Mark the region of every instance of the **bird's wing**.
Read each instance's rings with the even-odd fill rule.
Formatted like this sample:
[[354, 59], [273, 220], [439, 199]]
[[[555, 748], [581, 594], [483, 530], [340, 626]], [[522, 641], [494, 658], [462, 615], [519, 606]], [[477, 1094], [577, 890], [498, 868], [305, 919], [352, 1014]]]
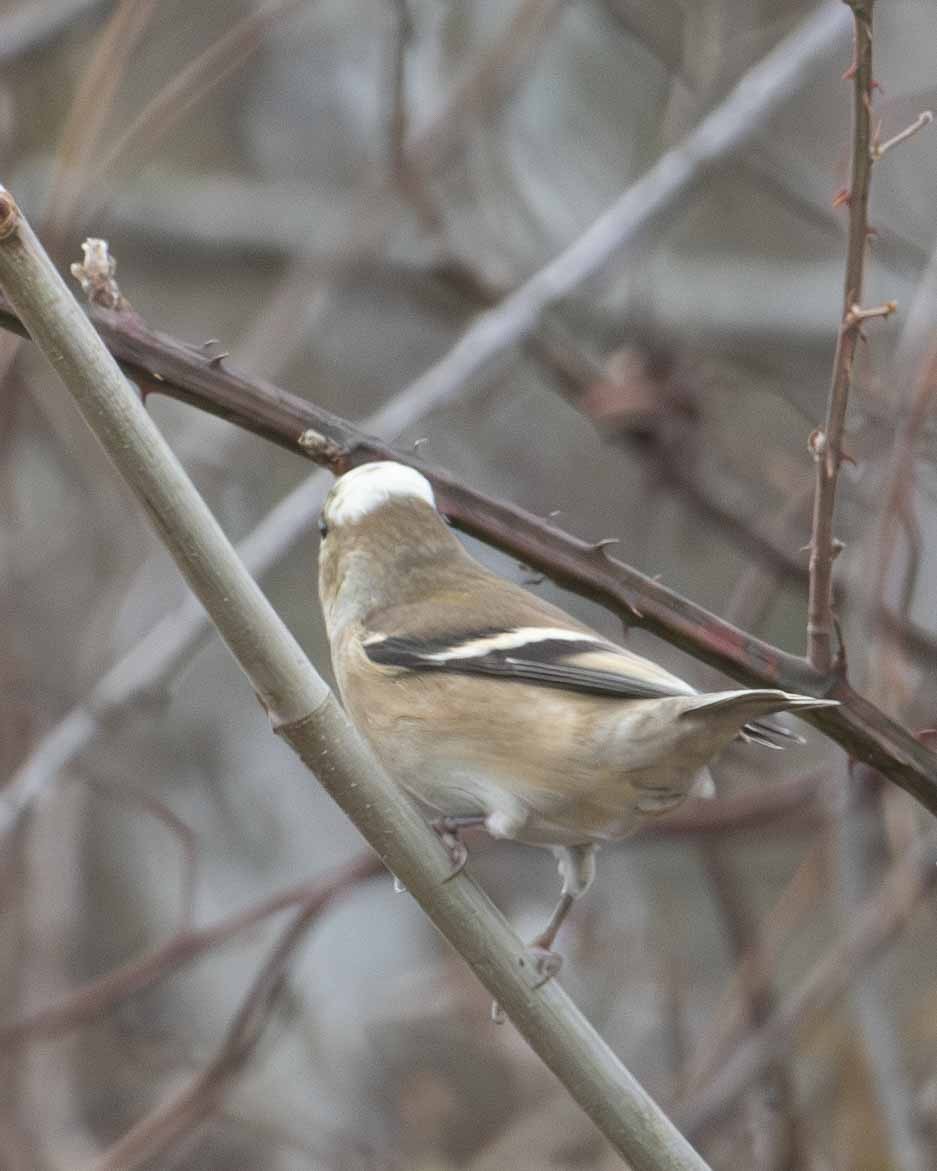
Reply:
[[695, 694], [691, 687], [656, 664], [576, 626], [541, 626], [537, 625], [462, 631], [455, 635], [442, 632], [427, 635], [375, 632], [363, 639], [363, 648], [370, 661], [386, 667], [420, 671], [439, 671], [490, 676], [613, 698], [652, 698]]

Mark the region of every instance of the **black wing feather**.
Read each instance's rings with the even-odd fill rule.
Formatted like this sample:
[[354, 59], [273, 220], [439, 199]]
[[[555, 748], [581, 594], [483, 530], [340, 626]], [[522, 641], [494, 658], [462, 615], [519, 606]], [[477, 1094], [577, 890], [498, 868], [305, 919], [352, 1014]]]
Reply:
[[546, 639], [518, 648], [490, 651], [481, 655], [440, 660], [427, 657], [441, 650], [453, 648], [453, 642], [435, 638], [431, 643], [404, 637], [389, 637], [364, 645], [368, 658], [378, 664], [423, 671], [444, 671], [452, 673], [490, 676], [612, 698], [659, 698], [679, 694], [663, 687], [606, 671], [568, 664], [558, 660], [583, 651], [612, 649], [585, 638], [581, 641]]

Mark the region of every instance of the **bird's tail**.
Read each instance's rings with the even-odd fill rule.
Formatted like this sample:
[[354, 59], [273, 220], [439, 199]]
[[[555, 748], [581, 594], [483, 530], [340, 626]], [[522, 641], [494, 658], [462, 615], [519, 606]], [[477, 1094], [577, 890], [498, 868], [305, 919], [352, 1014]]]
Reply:
[[776, 749], [784, 746], [777, 740], [803, 743], [803, 737], [779, 724], [762, 721], [756, 717], [787, 711], [795, 712], [838, 706], [838, 701], [790, 694], [779, 690], [760, 690], [743, 690], [704, 694], [683, 712], [684, 716], [700, 712], [716, 714], [721, 712], [739, 726], [741, 739]]

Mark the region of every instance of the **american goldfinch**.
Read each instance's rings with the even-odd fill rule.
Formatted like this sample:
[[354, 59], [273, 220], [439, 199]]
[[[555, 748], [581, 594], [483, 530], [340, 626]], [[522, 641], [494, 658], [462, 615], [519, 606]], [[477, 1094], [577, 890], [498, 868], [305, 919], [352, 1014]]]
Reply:
[[771, 690], [738, 689], [702, 694], [655, 663], [617, 645], [525, 589], [490, 572], [469, 556], [437, 510], [431, 483], [416, 470], [392, 461], [360, 465], [337, 480], [324, 504], [320, 520], [319, 589], [338, 687], [349, 715], [391, 777], [438, 816], [434, 824], [460, 868], [466, 858], [458, 831], [480, 824], [493, 836], [553, 849], [563, 882], [560, 900], [545, 930], [531, 944], [546, 972], [555, 971], [560, 961], [551, 949], [560, 926], [574, 902], [593, 883], [596, 844], [621, 838], [680, 804], [694, 786], [709, 759], [736, 737], [773, 745], [775, 737], [797, 738], [785, 729], [757, 722], [770, 713], [823, 708], [836, 702]]

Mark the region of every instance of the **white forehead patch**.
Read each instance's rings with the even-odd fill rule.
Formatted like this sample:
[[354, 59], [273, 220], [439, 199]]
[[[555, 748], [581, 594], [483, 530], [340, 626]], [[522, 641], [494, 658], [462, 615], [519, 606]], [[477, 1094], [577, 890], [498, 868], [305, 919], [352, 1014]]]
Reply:
[[337, 480], [330, 493], [323, 511], [327, 522], [332, 525], [354, 522], [393, 499], [416, 498], [435, 508], [435, 498], [429, 481], [413, 468], [390, 461], [364, 464], [351, 470]]

